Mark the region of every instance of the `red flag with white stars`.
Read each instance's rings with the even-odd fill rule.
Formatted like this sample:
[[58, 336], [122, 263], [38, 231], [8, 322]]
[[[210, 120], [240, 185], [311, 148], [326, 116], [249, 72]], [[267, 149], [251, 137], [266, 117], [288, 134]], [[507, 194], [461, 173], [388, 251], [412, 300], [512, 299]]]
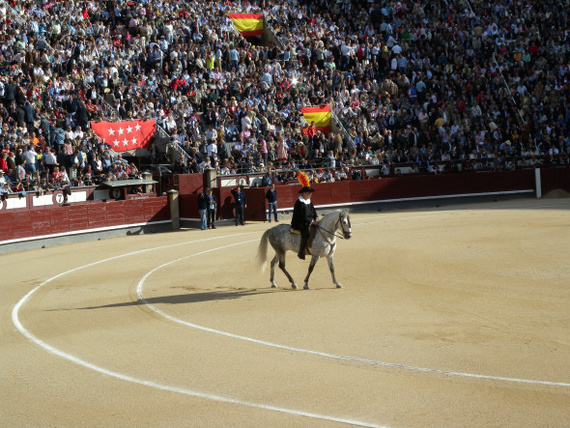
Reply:
[[155, 120], [142, 121], [140, 120], [116, 122], [91, 122], [91, 126], [96, 135], [103, 139], [106, 144], [110, 145], [115, 152], [119, 152], [137, 149], [138, 148], [146, 148], [155, 132]]

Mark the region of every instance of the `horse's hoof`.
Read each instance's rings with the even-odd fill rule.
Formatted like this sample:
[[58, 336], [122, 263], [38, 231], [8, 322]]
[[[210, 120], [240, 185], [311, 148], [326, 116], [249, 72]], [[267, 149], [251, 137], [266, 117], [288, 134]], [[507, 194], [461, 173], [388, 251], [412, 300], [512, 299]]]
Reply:
[[336, 284], [336, 288], [342, 289], [343, 288], [342, 284], [338, 283], [340, 284]]
[[303, 288], [305, 289], [303, 290], [309, 290], [309, 288], [308, 284], [305, 284]]
[[277, 288], [277, 286], [274, 282], [272, 285], [271, 283], [271, 288]]
[[291, 287], [292, 285], [292, 289], [297, 289], [297, 285], [294, 283], [292, 283]]

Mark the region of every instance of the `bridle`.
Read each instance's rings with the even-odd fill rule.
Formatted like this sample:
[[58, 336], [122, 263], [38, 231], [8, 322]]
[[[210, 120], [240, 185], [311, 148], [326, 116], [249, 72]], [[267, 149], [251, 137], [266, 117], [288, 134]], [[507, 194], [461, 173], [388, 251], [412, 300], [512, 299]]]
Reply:
[[[322, 231], [324, 231], [330, 234], [335, 237], [342, 239], [346, 239], [345, 237], [350, 233], [351, 225], [350, 218], [347, 214], [348, 227], [348, 231], [345, 230], [344, 225], [342, 218], [343, 213], [340, 211], [337, 221], [335, 225], [334, 231], [330, 231], [322, 227], [318, 224], [316, 225], [317, 229], [325, 241], [333, 248], [336, 244], [329, 241]], [[340, 226], [343, 234], [339, 236], [336, 232], [336, 224], [340, 221]]]

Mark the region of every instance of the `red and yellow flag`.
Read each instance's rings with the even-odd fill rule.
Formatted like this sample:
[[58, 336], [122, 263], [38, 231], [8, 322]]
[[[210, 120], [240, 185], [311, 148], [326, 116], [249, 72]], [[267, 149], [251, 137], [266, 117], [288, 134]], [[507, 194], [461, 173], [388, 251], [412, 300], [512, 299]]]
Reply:
[[258, 36], [263, 34], [263, 14], [229, 14], [229, 17], [232, 21], [237, 30], [245, 37]]
[[301, 112], [308, 123], [314, 122], [317, 129], [325, 133], [331, 133], [331, 111], [330, 106], [325, 106], [323, 107], [309, 107], [301, 108]]

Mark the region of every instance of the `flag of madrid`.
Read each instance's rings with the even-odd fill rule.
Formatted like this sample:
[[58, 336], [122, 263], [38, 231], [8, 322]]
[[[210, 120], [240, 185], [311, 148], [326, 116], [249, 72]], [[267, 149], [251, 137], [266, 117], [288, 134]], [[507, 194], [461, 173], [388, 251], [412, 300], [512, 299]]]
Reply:
[[146, 148], [155, 132], [155, 120], [142, 121], [140, 120], [133, 121], [113, 122], [91, 122], [91, 126], [96, 135], [103, 139], [105, 143], [111, 146], [114, 151], [117, 152], [132, 150], [139, 148]]

